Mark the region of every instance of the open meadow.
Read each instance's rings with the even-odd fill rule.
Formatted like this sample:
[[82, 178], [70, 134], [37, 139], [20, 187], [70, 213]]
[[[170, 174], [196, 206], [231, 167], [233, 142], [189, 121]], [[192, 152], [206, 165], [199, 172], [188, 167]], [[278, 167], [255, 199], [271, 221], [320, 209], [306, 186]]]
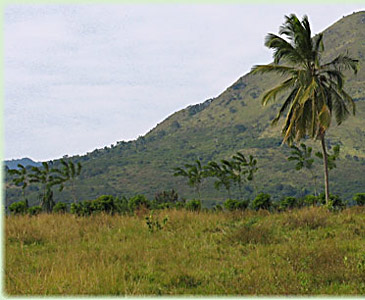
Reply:
[[69, 214], [41, 214], [34, 216], [11, 216], [5, 218], [5, 294], [10, 295], [365, 295], [365, 207], [356, 206], [339, 212], [330, 212], [322, 207], [312, 207], [272, 213], [262, 210], [257, 212], [252, 210], [228, 212], [203, 211], [199, 212], [172, 209], [156, 211], [140, 210], [131, 215], [111, 215], [102, 213], [86, 217], [80, 217]]

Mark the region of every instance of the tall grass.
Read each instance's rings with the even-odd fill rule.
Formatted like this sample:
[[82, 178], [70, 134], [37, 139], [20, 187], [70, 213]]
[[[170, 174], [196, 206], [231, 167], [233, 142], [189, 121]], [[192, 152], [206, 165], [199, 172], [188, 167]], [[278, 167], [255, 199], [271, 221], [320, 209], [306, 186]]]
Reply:
[[6, 232], [5, 269], [5, 292], [10, 295], [179, 295], [183, 294], [206, 295], [303, 295], [307, 294], [348, 295], [364, 295], [365, 288], [365, 209], [357, 207], [338, 213], [331, 213], [317, 207], [272, 214], [260, 211], [205, 213], [172, 210], [155, 213], [154, 220], [161, 220], [168, 215], [168, 221], [161, 230], [148, 231], [144, 213], [134, 216], [113, 216], [102, 214], [89, 217], [76, 217], [71, 215], [43, 214], [35, 217], [23, 216], [7, 217], [5, 227]]

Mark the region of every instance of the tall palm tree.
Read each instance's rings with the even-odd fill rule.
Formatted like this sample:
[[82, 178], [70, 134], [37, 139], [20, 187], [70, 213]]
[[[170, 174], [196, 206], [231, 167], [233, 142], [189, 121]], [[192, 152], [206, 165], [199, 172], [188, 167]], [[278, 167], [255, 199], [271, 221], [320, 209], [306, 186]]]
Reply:
[[64, 159], [61, 159], [60, 163], [64, 166], [62, 170], [56, 169], [55, 171], [62, 175], [64, 177], [62, 178], [64, 182], [69, 181], [70, 181], [71, 185], [71, 193], [73, 198], [73, 202], [76, 203], [76, 199], [75, 184], [76, 177], [80, 175], [82, 167], [81, 163], [79, 161], [76, 165], [71, 161], [66, 162]]
[[202, 166], [201, 162], [199, 159], [195, 161], [195, 165], [189, 164], [185, 164], [185, 169], [178, 167], [174, 168], [173, 170], [175, 171], [174, 176], [183, 176], [188, 178], [188, 183], [190, 186], [195, 188], [195, 191], [198, 195], [199, 201], [201, 196], [200, 193], [200, 189], [202, 182], [202, 181], [205, 176], [205, 171]]
[[213, 161], [210, 161], [207, 166], [204, 167], [205, 171], [205, 176], [210, 177], [214, 177], [217, 179], [214, 183], [214, 186], [218, 191], [223, 185], [227, 191], [228, 195], [228, 198], [231, 199], [231, 183], [233, 180], [232, 174], [230, 168], [225, 162], [224, 160], [221, 160], [222, 164], [221, 167], [217, 162]]
[[32, 173], [29, 175], [30, 183], [40, 183], [42, 186], [42, 192], [40, 195], [41, 205], [46, 212], [50, 213], [52, 210], [55, 203], [53, 199], [53, 195], [52, 186], [59, 185], [60, 192], [63, 188], [64, 179], [58, 175], [60, 173], [54, 168], [50, 168], [52, 162], [48, 163], [46, 162], [42, 162], [42, 169], [34, 166], [31, 169]]
[[322, 33], [312, 38], [310, 26], [307, 15], [300, 21], [295, 14], [286, 17], [286, 19], [279, 31], [280, 36], [273, 34], [268, 34], [265, 41], [267, 47], [274, 50], [274, 63], [267, 65], [258, 65], [253, 67], [253, 73], [274, 73], [285, 76], [284, 80], [277, 86], [264, 93], [262, 100], [263, 105], [276, 98], [280, 94], [285, 95], [284, 103], [272, 123], [276, 124], [286, 111], [286, 118], [282, 129], [283, 141], [291, 145], [293, 141], [297, 142], [307, 136], [321, 141], [324, 165], [326, 202], [329, 203], [328, 164], [325, 141], [325, 134], [330, 126], [333, 114], [338, 125], [342, 123], [351, 112], [355, 115], [355, 104], [353, 100], [343, 89], [344, 81], [343, 71], [348, 69], [357, 74], [358, 61], [346, 55], [341, 54], [331, 61], [326, 63], [322, 63], [322, 54], [324, 50]]
[[12, 181], [15, 185], [23, 187], [22, 188], [22, 195], [24, 199], [24, 201], [27, 207], [28, 207], [28, 201], [25, 195], [25, 190], [26, 188], [29, 184], [30, 179], [28, 175], [27, 169], [21, 164], [18, 164], [18, 169], [8, 169], [8, 171], [7, 171], [9, 175], [14, 176], [12, 180]]

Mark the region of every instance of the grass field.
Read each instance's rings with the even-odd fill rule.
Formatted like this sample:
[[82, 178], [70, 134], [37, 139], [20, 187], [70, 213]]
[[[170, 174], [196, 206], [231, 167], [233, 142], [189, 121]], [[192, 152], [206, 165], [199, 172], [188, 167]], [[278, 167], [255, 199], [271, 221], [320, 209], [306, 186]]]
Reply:
[[[148, 228], [145, 217], [149, 212], [139, 212], [134, 216], [113, 216], [102, 214], [89, 217], [76, 217], [72, 215], [42, 214], [34, 217], [24, 216], [7, 217], [5, 221], [5, 294], [11, 295], [303, 295], [365, 295], [365, 207], [353, 207], [338, 213], [329, 212], [323, 208], [307, 208], [281, 213], [270, 213], [266, 211], [224, 212], [194, 212], [172, 210], [155, 212], [152, 221], [158, 221], [162, 228]], [[168, 219], [164, 226], [162, 221], [167, 215]]]

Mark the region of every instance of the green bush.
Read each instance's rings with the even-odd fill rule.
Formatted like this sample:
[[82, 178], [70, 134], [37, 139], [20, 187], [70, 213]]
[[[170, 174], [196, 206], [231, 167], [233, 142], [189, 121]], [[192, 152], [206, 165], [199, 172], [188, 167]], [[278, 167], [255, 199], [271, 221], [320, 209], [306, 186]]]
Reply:
[[42, 207], [40, 206], [32, 206], [34, 207], [29, 207], [28, 210], [28, 214], [32, 216], [38, 215], [38, 214], [42, 212]]
[[155, 209], [177, 208], [180, 208], [184, 206], [185, 201], [184, 199], [180, 200], [178, 195], [173, 189], [170, 191], [166, 191], [160, 192], [155, 194], [155, 198], [152, 203], [152, 208]]
[[363, 206], [365, 205], [365, 193], [358, 193], [354, 195], [353, 200], [358, 204], [356, 205]]
[[192, 211], [200, 211], [201, 209], [201, 201], [197, 200], [192, 200], [188, 202], [185, 205], [185, 209]]
[[[330, 194], [329, 201], [328, 205], [330, 209], [336, 209], [334, 210], [342, 209], [346, 207], [346, 205], [338, 195], [336, 195]], [[324, 193], [321, 193], [318, 198], [319, 198], [319, 202], [323, 205], [325, 205], [326, 204], [325, 195]]]
[[118, 197], [114, 199], [115, 208], [118, 213], [124, 214], [129, 212], [128, 201], [128, 199], [127, 198], [123, 196], [122, 198], [118, 198]]
[[172, 203], [176, 203], [178, 200], [178, 195], [173, 189], [170, 191], [163, 191], [155, 194], [155, 196], [154, 203], [159, 204]]
[[180, 201], [175, 204], [175, 208], [178, 209], [183, 209], [185, 206], [185, 199], [184, 202], [180, 202]]
[[264, 209], [268, 210], [272, 206], [271, 197], [269, 194], [263, 193], [258, 194], [252, 203], [252, 208], [255, 210]]
[[224, 206], [227, 210], [231, 211], [238, 210], [244, 210], [248, 208], [249, 202], [244, 200], [242, 201], [240, 201], [232, 199], [229, 199], [224, 202]]
[[58, 202], [53, 208], [53, 212], [56, 213], [66, 213], [67, 211], [67, 206], [66, 204], [62, 202]]
[[106, 212], [112, 214], [115, 212], [116, 212], [116, 207], [114, 201], [115, 200], [113, 196], [111, 195], [103, 195], [98, 198], [92, 201], [91, 202], [90, 207], [91, 205], [91, 211], [92, 213], [101, 212]]
[[287, 196], [289, 197], [286, 197], [281, 200], [280, 201], [279, 205], [279, 209], [282, 210], [292, 209], [296, 207], [300, 207], [301, 206], [300, 201], [296, 198], [291, 196]]
[[341, 198], [337, 195], [330, 195], [330, 199], [329, 204], [330, 208], [335, 209], [343, 209], [347, 206], [346, 205]]
[[137, 195], [129, 199], [128, 206], [131, 212], [141, 208], [142, 207], [150, 208], [151, 204], [149, 200], [143, 195]]
[[83, 201], [75, 204], [75, 203], [71, 204], [70, 211], [72, 214], [76, 214], [79, 216], [88, 216], [95, 213], [106, 212], [112, 214], [118, 211], [118, 204], [120, 209], [122, 205], [122, 203], [118, 203], [119, 200], [117, 200], [111, 195], [103, 195], [98, 198], [94, 200], [90, 201], [90, 200]]
[[161, 222], [153, 216], [153, 211], [152, 211], [149, 216], [145, 217], [146, 223], [150, 232], [158, 231], [163, 229], [164, 225], [167, 223], [168, 219], [167, 215]]
[[93, 211], [92, 210], [91, 201], [86, 200], [79, 203], [72, 203], [70, 208], [70, 212], [73, 214], [77, 214], [79, 216], [87, 216], [91, 215]]
[[22, 215], [28, 212], [28, 206], [26, 201], [18, 201], [20, 202], [15, 202], [10, 205], [9, 208], [11, 214], [16, 215]]
[[318, 204], [319, 202], [318, 196], [310, 195], [306, 195], [303, 200], [304, 204], [310, 206], [314, 206]]
[[70, 208], [70, 212], [79, 216], [88, 216], [95, 213], [105, 212], [110, 214], [119, 213], [126, 213], [132, 211], [139, 208], [143, 206], [150, 208], [150, 202], [142, 195], [138, 195], [129, 199], [124, 197], [120, 198], [116, 198], [111, 195], [104, 195], [92, 201], [88, 200], [77, 203], [72, 203]]
[[214, 211], [222, 211], [223, 209], [222, 205], [218, 204], [216, 204], [213, 208]]

